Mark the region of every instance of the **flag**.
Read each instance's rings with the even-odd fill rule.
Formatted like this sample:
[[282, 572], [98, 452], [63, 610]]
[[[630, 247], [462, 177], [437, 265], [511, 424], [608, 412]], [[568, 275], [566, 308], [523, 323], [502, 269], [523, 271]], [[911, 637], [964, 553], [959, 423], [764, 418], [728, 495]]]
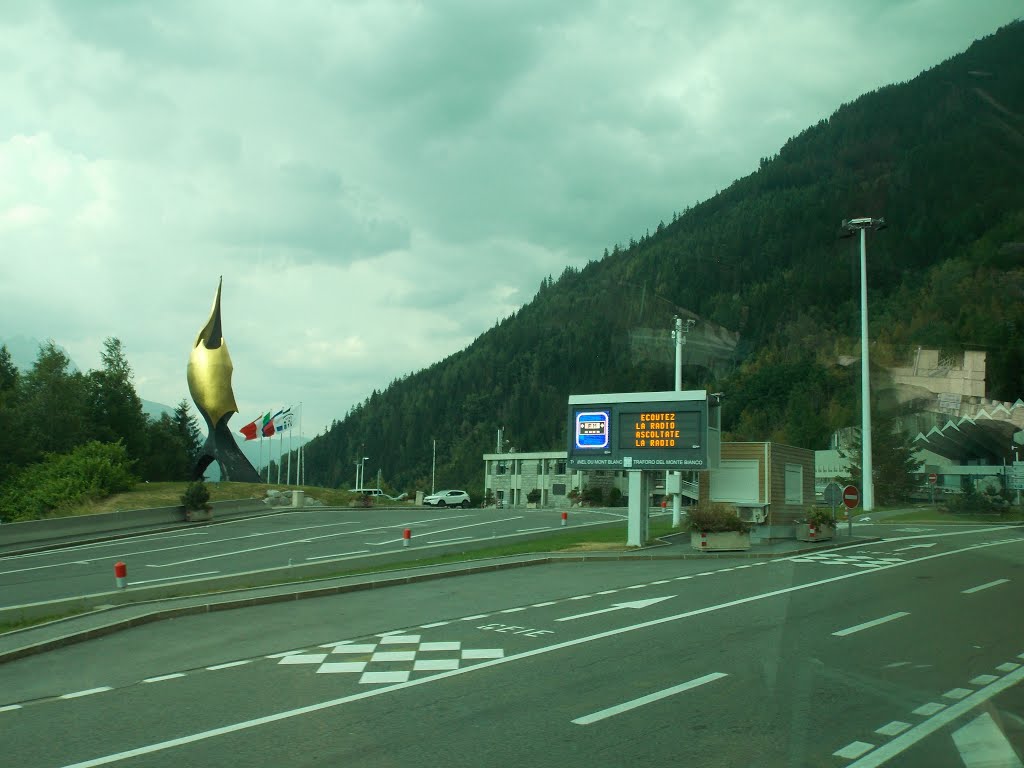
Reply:
[[244, 435], [246, 441], [254, 440], [258, 437], [258, 433], [262, 424], [263, 415], [261, 416], [239, 429], [240, 433]]
[[274, 419], [283, 411], [279, 411], [273, 415], [269, 412], [263, 417], [262, 426], [262, 435], [265, 437], [272, 437], [275, 433]]
[[273, 422], [274, 428], [276, 432], [280, 432], [290, 427], [292, 423], [292, 416], [291, 409], [290, 407], [274, 416]]

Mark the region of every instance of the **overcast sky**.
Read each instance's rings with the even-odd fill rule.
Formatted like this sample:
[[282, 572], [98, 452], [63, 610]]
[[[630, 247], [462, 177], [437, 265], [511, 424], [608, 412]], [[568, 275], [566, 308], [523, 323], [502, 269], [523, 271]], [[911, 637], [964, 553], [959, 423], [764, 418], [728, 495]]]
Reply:
[[316, 434], [373, 391], [458, 351], [531, 298], [543, 277], [582, 265], [746, 175], [790, 137], [866, 91], [907, 80], [1024, 13], [1021, 0], [757, 0], [430, 2], [252, 2], [13, 1], [0, 6], [0, 337], [53, 338], [83, 369], [97, 368], [104, 337], [117, 336], [126, 347], [140, 397], [173, 405], [188, 394], [184, 373], [192, 341], [208, 315], [219, 275], [223, 275], [224, 334], [234, 362], [235, 430], [266, 409], [304, 402], [304, 433]]

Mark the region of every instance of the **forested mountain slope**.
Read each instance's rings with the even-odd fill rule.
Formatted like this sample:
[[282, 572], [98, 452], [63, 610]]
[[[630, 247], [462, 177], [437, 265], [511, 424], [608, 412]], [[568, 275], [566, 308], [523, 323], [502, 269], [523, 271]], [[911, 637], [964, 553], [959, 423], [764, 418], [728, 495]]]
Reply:
[[366, 454], [382, 464], [384, 477], [401, 490], [430, 488], [433, 439], [437, 441], [438, 485], [480, 488], [482, 453], [494, 450], [498, 426], [520, 451], [563, 448], [565, 408], [569, 393], [672, 389], [673, 373], [669, 332], [674, 314], [695, 318], [693, 340], [738, 333], [738, 343], [705, 359], [692, 356], [684, 371], [684, 387], [726, 391], [723, 426], [733, 439], [776, 439], [811, 448], [823, 448], [832, 430], [855, 421], [858, 371], [834, 364], [841, 354], [857, 354], [859, 339], [859, 253], [856, 240], [840, 239], [842, 218], [885, 216], [890, 228], [869, 236], [870, 333], [879, 365], [903, 360], [918, 344], [953, 351], [969, 348], [988, 351], [989, 396], [1012, 400], [1024, 394], [1024, 61], [1024, 24], [1018, 21], [908, 82], [867, 94], [796, 136], [756, 171], [710, 199], [654, 225], [650, 234], [543, 284], [532, 302], [482, 335], [466, 349], [376, 392], [306, 447], [308, 481], [331, 486], [351, 484], [355, 460]]

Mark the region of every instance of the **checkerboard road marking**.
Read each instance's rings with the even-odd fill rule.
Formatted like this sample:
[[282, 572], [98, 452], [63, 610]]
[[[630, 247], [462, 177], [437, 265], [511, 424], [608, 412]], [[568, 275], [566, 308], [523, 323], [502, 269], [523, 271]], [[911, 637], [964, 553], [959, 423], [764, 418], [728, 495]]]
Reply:
[[372, 641], [342, 641], [319, 646], [324, 652], [292, 654], [279, 658], [278, 665], [316, 666], [316, 674], [359, 674], [359, 684], [386, 684], [406, 682], [416, 673], [429, 673], [456, 670], [482, 661], [504, 657], [504, 650], [500, 648], [468, 648], [460, 641], [421, 641], [421, 635], [387, 633]]
[[849, 565], [864, 569], [885, 567], [894, 563], [904, 562], [904, 558], [861, 554], [851, 555], [828, 551], [830, 552], [813, 553], [790, 558], [791, 562], [814, 562], [835, 565]]

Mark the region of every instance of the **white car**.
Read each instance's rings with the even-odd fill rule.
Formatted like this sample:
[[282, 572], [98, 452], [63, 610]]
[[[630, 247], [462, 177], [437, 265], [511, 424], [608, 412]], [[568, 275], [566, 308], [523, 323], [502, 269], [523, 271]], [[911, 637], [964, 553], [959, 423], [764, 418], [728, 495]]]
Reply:
[[427, 505], [440, 507], [453, 506], [470, 507], [470, 497], [464, 490], [444, 490], [425, 496], [422, 504]]

